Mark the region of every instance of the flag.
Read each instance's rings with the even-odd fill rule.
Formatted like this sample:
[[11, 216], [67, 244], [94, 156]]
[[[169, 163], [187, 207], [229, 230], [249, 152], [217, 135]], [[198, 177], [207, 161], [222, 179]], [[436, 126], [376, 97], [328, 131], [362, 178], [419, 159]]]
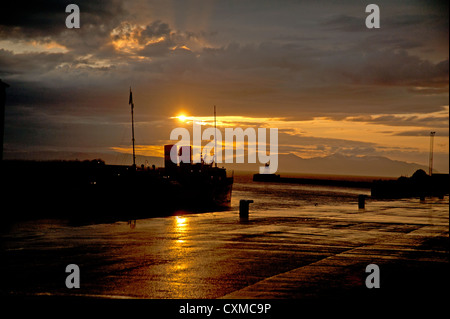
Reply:
[[133, 102], [132, 95], [131, 86], [130, 88], [129, 102], [129, 106], [130, 104], [133, 109], [134, 107], [134, 103]]

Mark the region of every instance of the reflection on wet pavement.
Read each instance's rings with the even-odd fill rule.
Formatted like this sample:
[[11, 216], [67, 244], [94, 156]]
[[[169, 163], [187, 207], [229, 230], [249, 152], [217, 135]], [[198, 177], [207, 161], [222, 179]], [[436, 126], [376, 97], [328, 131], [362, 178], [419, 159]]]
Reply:
[[[437, 243], [449, 236], [448, 196], [443, 200], [431, 199], [424, 204], [415, 199], [391, 201], [370, 201], [362, 212], [355, 204], [305, 206], [305, 208], [251, 211], [249, 220], [241, 223], [237, 210], [221, 212], [194, 214], [79, 226], [72, 226], [63, 221], [45, 220], [16, 223], [1, 234], [3, 260], [7, 260], [0, 271], [8, 276], [1, 288], [1, 294], [40, 294], [65, 295], [78, 294], [90, 296], [156, 298], [286, 298], [320, 294], [326, 289], [364, 286], [364, 267], [371, 262], [388, 263], [392, 261], [413, 262], [431, 262], [448, 266], [448, 248]], [[65, 265], [75, 263], [81, 268], [81, 288], [69, 290], [65, 286]], [[436, 244], [429, 244], [433, 238]]]

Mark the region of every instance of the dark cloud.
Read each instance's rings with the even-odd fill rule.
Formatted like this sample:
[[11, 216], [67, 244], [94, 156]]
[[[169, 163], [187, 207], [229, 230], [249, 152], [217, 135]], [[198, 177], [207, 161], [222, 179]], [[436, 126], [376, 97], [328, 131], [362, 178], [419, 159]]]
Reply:
[[391, 126], [420, 126], [434, 128], [444, 128], [448, 127], [449, 123], [449, 119], [448, 114], [443, 113], [442, 115], [426, 116], [425, 117], [411, 116], [386, 115], [380, 116], [365, 116], [351, 117], [345, 120], [353, 121], [380, 124]]
[[435, 63], [410, 54], [404, 50], [397, 51], [380, 49], [369, 51], [362, 49], [352, 48], [347, 50], [339, 51], [321, 58], [321, 63], [317, 66], [320, 73], [327, 72], [331, 81], [342, 83], [342, 81], [357, 85], [399, 86], [443, 87], [447, 87], [449, 74], [448, 67], [448, 59]]
[[73, 61], [74, 57], [70, 54], [58, 53], [34, 52], [28, 52], [15, 54], [11, 51], [0, 49], [0, 76], [5, 76], [12, 74], [20, 74], [26, 76], [29, 80], [33, 80], [33, 76], [41, 75], [54, 69], [63, 62]]
[[[396, 136], [418, 136], [416, 137], [430, 136], [430, 130], [411, 130], [407, 131], [404, 131], [393, 134]], [[438, 131], [435, 133], [439, 136], [449, 137], [449, 130], [447, 129], [442, 129]]]
[[[48, 1], [9, 1], [7, 7], [3, 7], [0, 13], [0, 23], [3, 37], [9, 34], [4, 31], [14, 31], [15, 28], [19, 28], [21, 34], [32, 36], [38, 34], [52, 34], [57, 30], [61, 31], [63, 26], [65, 28], [65, 8], [70, 2], [54, 0], [50, 0]], [[15, 32], [14, 35], [16, 35], [20, 32]]]
[[[0, 12], [0, 35], [3, 37], [34, 37], [55, 35], [67, 30], [65, 25], [65, 21], [68, 14], [65, 11], [67, 5], [73, 3], [73, 1], [67, 0], [24, 1], [23, 1], [8, 1], [8, 6], [3, 8]], [[75, 2], [79, 6], [81, 14], [80, 21], [83, 26], [94, 25], [98, 26], [102, 24], [104, 25], [125, 13], [121, 1], [112, 1], [102, 0], [96, 1], [80, 0]]]
[[141, 35], [140, 42], [145, 42], [154, 38], [165, 37], [169, 37], [171, 32], [171, 30], [168, 24], [164, 23], [159, 20], [158, 20], [148, 25], [147, 25], [143, 31], [142, 30]]

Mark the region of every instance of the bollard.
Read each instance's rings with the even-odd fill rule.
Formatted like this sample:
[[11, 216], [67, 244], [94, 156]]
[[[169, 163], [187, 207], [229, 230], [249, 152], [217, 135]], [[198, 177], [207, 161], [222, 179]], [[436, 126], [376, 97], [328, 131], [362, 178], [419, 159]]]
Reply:
[[249, 216], [249, 204], [255, 202], [252, 200], [240, 200], [239, 210], [239, 214], [241, 218], [248, 218]]
[[366, 196], [364, 195], [358, 195], [358, 208], [361, 209], [365, 209], [365, 200]]

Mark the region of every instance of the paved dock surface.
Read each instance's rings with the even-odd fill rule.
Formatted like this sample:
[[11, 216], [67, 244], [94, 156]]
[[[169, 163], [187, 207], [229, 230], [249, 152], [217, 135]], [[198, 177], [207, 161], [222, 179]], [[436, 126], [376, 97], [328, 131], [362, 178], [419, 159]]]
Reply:
[[[46, 220], [15, 223], [2, 230], [2, 259], [1, 272], [4, 276], [0, 293], [5, 296], [76, 296], [110, 298], [158, 298], [293, 299], [312, 300], [359, 297], [394, 298], [400, 294], [414, 298], [447, 296], [448, 287], [449, 245], [449, 227], [448, 196], [443, 199], [428, 199], [424, 202], [414, 199], [390, 201], [368, 201], [365, 210], [359, 210], [355, 204], [307, 206], [303, 209], [251, 212], [248, 220], [241, 220], [237, 211], [195, 214], [109, 223], [78, 225], [64, 221]], [[81, 289], [67, 289], [65, 285], [65, 267], [69, 264], [78, 264], [81, 272]], [[380, 289], [368, 289], [364, 283], [368, 274], [365, 270], [368, 264], [377, 264], [380, 269]]]

